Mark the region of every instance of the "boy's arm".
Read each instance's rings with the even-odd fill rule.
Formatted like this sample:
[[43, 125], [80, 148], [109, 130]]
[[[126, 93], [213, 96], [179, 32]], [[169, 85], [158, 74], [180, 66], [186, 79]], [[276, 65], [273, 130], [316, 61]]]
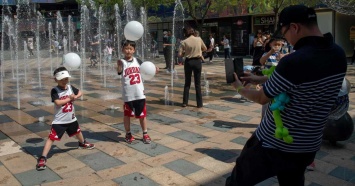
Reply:
[[118, 75], [121, 75], [123, 71], [123, 64], [121, 60], [118, 60], [117, 63], [117, 71]]
[[267, 60], [275, 51], [272, 49], [270, 49], [270, 51], [266, 53], [261, 57], [259, 61], [261, 63], [259, 64], [265, 65], [267, 61]]
[[83, 94], [82, 91], [81, 91], [75, 87], [71, 85], [70, 85], [72, 89], [74, 94], [73, 97], [74, 100], [80, 98], [82, 95]]
[[71, 97], [68, 97], [62, 100], [58, 99], [54, 100], [54, 102], [57, 106], [61, 106], [66, 104], [74, 100], [73, 96], [69, 96]]

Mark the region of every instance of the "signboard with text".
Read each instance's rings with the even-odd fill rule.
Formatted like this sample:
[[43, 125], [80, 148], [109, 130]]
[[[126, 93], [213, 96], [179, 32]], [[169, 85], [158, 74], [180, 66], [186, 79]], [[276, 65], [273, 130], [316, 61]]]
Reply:
[[258, 17], [254, 17], [254, 25], [274, 25], [275, 21], [275, 16], [256, 16]]

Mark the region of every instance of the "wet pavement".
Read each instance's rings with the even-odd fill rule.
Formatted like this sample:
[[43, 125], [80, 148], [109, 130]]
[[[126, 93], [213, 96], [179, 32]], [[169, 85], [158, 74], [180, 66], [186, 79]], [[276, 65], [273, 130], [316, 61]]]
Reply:
[[[152, 139], [152, 144], [142, 144], [142, 132], [137, 119], [132, 120], [131, 130], [136, 139], [135, 143], [127, 144], [124, 140], [123, 114], [120, 81], [113, 68], [87, 68], [81, 85], [80, 71], [71, 71], [71, 84], [82, 90], [84, 94], [83, 99], [75, 102], [76, 113], [84, 136], [88, 141], [95, 144], [96, 148], [92, 150], [77, 149], [77, 140], [64, 135], [60, 142], [55, 142], [48, 156], [47, 169], [43, 171], [36, 171], [35, 166], [49, 132], [54, 110], [50, 97], [50, 89], [56, 85], [52, 76], [51, 67], [56, 68], [61, 60], [54, 57], [51, 64], [50, 58], [42, 59], [39, 69], [36, 56], [26, 61], [19, 60], [19, 85], [16, 80], [16, 61], [4, 61], [5, 75], [3, 83], [3, 98], [0, 103], [0, 185], [150, 185], [210, 185], [220, 186], [224, 184], [234, 165], [235, 160], [247, 140], [260, 122], [261, 105], [252, 102], [242, 98], [234, 91], [231, 85], [226, 84], [224, 61], [217, 57], [212, 64], [203, 64], [202, 84], [204, 108], [196, 108], [194, 83], [191, 83], [189, 107], [181, 108], [184, 79], [183, 66], [176, 66], [177, 73], [173, 74], [173, 87], [171, 80], [172, 75], [161, 69], [154, 79], [144, 82], [147, 96], [148, 132]], [[314, 171], [305, 172], [307, 186], [327, 185], [355, 185], [355, 133], [349, 140], [337, 142], [335, 146], [325, 140], [315, 159], [316, 166]], [[350, 107], [348, 113], [355, 119], [355, 87], [350, 95]], [[355, 86], [355, 66], [348, 65], [347, 77]], [[259, 184], [264, 186], [278, 185], [276, 178], [271, 178]], [[161, 68], [165, 66], [161, 57], [151, 60]], [[169, 89], [169, 102], [165, 100], [165, 86]], [[19, 86], [20, 104], [17, 100], [17, 87]], [[206, 92], [205, 82], [208, 81], [209, 88]], [[250, 64], [251, 60], [245, 59], [245, 64]], [[85, 66], [90, 64], [86, 59]]]

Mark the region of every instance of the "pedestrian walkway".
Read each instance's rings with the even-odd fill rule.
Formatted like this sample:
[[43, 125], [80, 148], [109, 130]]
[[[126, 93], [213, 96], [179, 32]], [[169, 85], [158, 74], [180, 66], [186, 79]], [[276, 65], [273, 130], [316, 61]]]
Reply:
[[[184, 81], [183, 66], [175, 66], [177, 71], [172, 87], [171, 76], [163, 70], [153, 79], [145, 82], [147, 105], [148, 132], [152, 139], [152, 144], [143, 144], [141, 131], [138, 120], [134, 118], [131, 130], [136, 139], [135, 143], [127, 144], [124, 139], [123, 115], [120, 80], [112, 69], [106, 71], [106, 82], [101, 74], [100, 68], [91, 68], [86, 70], [84, 82], [81, 88], [79, 71], [71, 71], [71, 83], [82, 90], [84, 94], [83, 99], [75, 102], [76, 113], [84, 135], [88, 141], [95, 144], [96, 148], [92, 150], [77, 149], [77, 140], [64, 135], [60, 142], [55, 142], [48, 157], [47, 170], [36, 171], [37, 158], [41, 153], [50, 128], [50, 124], [53, 117], [53, 104], [50, 97], [50, 89], [56, 85], [51, 75], [49, 58], [41, 66], [41, 78], [42, 86], [37, 85], [39, 80], [36, 59], [31, 59], [28, 63], [30, 68], [26, 75], [26, 83], [24, 72], [20, 69], [20, 109], [17, 108], [17, 82], [12, 77], [12, 65], [5, 62], [4, 99], [0, 101], [0, 185], [98, 185], [147, 186], [164, 185], [195, 185], [222, 186], [235, 164], [235, 160], [247, 140], [260, 122], [261, 105], [252, 102], [240, 97], [230, 85], [226, 84], [223, 58], [216, 58], [212, 64], [203, 64], [202, 77], [204, 108], [196, 108], [194, 85], [191, 86], [189, 106], [185, 108], [181, 107]], [[349, 140], [338, 142], [335, 147], [325, 140], [315, 159], [316, 166], [314, 171], [306, 172], [306, 186], [326, 185], [333, 186], [355, 185], [355, 133]], [[355, 94], [351, 92], [349, 114], [355, 118]], [[347, 76], [351, 83], [355, 85], [355, 67], [349, 66]], [[265, 186], [278, 185], [276, 178], [271, 178], [257, 185]], [[162, 69], [165, 65], [161, 58], [149, 59]], [[169, 86], [169, 105], [165, 104], [165, 86]], [[205, 81], [209, 81], [209, 88], [206, 93]], [[245, 64], [252, 63], [246, 60]], [[89, 65], [88, 60], [85, 65]]]

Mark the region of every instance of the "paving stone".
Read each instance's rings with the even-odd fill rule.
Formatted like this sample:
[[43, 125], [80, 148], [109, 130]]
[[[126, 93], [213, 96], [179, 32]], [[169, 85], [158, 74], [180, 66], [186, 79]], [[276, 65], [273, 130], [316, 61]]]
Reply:
[[349, 182], [355, 184], [355, 170], [353, 170], [343, 167], [339, 166], [333, 170], [328, 174], [338, 178]]
[[[38, 98], [46, 97], [50, 95], [43, 93], [35, 93], [30, 95], [33, 97]], [[37, 89], [32, 89], [32, 90], [36, 91], [40, 91]], [[43, 89], [45, 90], [41, 90], [44, 91], [49, 91], [47, 90]]]
[[27, 111], [26, 113], [30, 115], [35, 118], [37, 118], [45, 116], [52, 116], [53, 114], [44, 110], [41, 109], [37, 110]]
[[79, 125], [87, 123], [91, 123], [96, 121], [90, 118], [85, 117], [81, 115], [76, 115], [76, 117], [78, 121]]
[[[239, 155], [235, 153], [228, 150], [217, 148], [211, 148], [209, 149], [197, 149], [197, 151], [207, 155], [210, 157], [211, 157], [222, 162], [227, 162], [227, 160], [233, 159]], [[234, 160], [233, 161], [234, 163]]]
[[256, 186], [271, 186], [275, 184], [275, 183], [279, 183], [278, 182], [277, 178], [273, 177], [272, 177], [270, 178], [269, 178], [255, 185]]
[[[134, 134], [142, 133], [142, 130], [140, 125], [131, 123], [130, 128], [131, 133]], [[118, 129], [125, 132], [124, 124], [122, 123], [118, 124], [111, 125], [111, 127]], [[148, 129], [149, 131], [149, 128]]]
[[0, 111], [12, 110], [16, 110], [17, 108], [11, 105], [1, 105], [0, 107]]
[[212, 104], [207, 104], [209, 105], [205, 105], [204, 107], [216, 110], [223, 111], [227, 111], [233, 109], [233, 108], [225, 106], [223, 106]]
[[37, 100], [39, 101], [29, 101], [28, 103], [34, 106], [39, 106], [50, 105], [54, 104], [52, 102], [48, 102], [41, 100]]
[[78, 157], [78, 159], [89, 166], [96, 171], [102, 170], [113, 167], [118, 166], [125, 164], [125, 163], [102, 152], [99, 152], [95, 153]]
[[232, 126], [231, 122], [219, 121], [212, 121], [207, 123], [206, 123], [202, 125], [202, 126], [216, 130], [223, 132], [226, 132], [235, 127], [233, 126]]
[[80, 106], [76, 104], [74, 104], [75, 111], [77, 111], [88, 110], [84, 107]]
[[[17, 97], [4, 97], [4, 100], [2, 101], [7, 102], [17, 102]], [[17, 94], [13, 94], [11, 95], [15, 95]], [[10, 95], [9, 93], [8, 95]], [[16, 107], [16, 109], [17, 109], [17, 108]]]
[[2, 156], [12, 154], [19, 152], [22, 152], [21, 148], [18, 144], [11, 140], [4, 140], [0, 141], [0, 156]]
[[113, 179], [113, 181], [117, 183], [121, 186], [132, 186], [136, 185], [145, 186], [157, 186], [161, 185], [157, 183], [147, 177], [142, 174], [136, 172], [128, 175], [122, 176], [123, 177]]
[[101, 94], [97, 93], [88, 93], [90, 94], [85, 94], [85, 96], [88, 96], [94, 98], [100, 98], [103, 96]]
[[145, 95], [151, 97], [158, 98], [163, 97], [161, 96], [163, 95], [154, 93], [148, 92], [150, 93], [146, 93]]
[[13, 122], [13, 120], [9, 117], [6, 115], [0, 115], [0, 124], [9, 122]]
[[102, 135], [100, 133], [92, 132], [94, 131], [83, 130], [82, 133], [85, 139], [87, 139], [90, 143], [94, 143], [102, 141], [112, 141], [111, 139], [103, 135], [105, 134], [103, 132]]
[[20, 173], [14, 175], [20, 183], [24, 186], [28, 186], [39, 185], [45, 183], [53, 182], [54, 181], [61, 180], [61, 178], [54, 172], [48, 168], [46, 170], [42, 171], [38, 171], [35, 169]]
[[175, 119], [167, 117], [157, 114], [149, 114], [148, 116], [147, 114], [147, 119], [155, 122], [160, 123], [167, 125], [169, 125], [177, 123], [181, 123], [182, 121]]
[[231, 119], [233, 119], [238, 121], [247, 122], [253, 118], [250, 116], [240, 115], [236, 115], [236, 116]]
[[249, 139], [242, 136], [240, 136], [230, 141], [241, 145], [245, 145], [245, 144], [247, 141]]
[[[44, 146], [44, 145], [46, 141], [41, 138], [35, 138], [37, 139], [33, 139], [27, 140], [27, 143], [21, 144], [20, 145], [24, 151], [25, 150], [28, 153], [36, 157], [38, 157], [42, 154]], [[63, 152], [63, 151], [54, 145], [52, 145], [51, 149], [48, 154], [48, 158], [52, 156], [53, 154]]]
[[208, 114], [203, 112], [191, 110], [186, 109], [182, 109], [182, 110], [175, 112], [183, 115], [184, 115], [200, 118], [204, 118], [202, 117], [208, 116]]
[[313, 182], [308, 185], [309, 186], [323, 186], [321, 185]]
[[50, 131], [51, 127], [52, 126], [45, 124], [47, 123], [38, 122], [36, 123], [35, 123], [24, 125], [23, 126], [29, 130], [34, 133], [45, 131]]
[[320, 150], [316, 153], [316, 157], [315, 158], [317, 159], [321, 159], [326, 156], [330, 154], [321, 150]]
[[239, 105], [248, 106], [252, 105], [253, 103], [248, 101], [248, 100], [238, 98], [226, 97], [224, 98], [220, 98], [223, 100], [228, 102], [232, 102]]
[[203, 168], [190, 162], [183, 159], [180, 159], [173, 161], [169, 163], [164, 164], [165, 167], [180, 174], [181, 175], [185, 176], [198, 171], [202, 169], [204, 169]]
[[160, 144], [156, 143], [153, 141], [149, 144], [145, 144], [141, 141], [138, 141], [138, 139], [136, 139], [135, 143], [128, 146], [130, 147], [148, 155], [153, 157], [173, 151], [169, 148]]
[[193, 143], [197, 143], [201, 141], [203, 141], [209, 138], [200, 134], [194, 133], [187, 131], [183, 130], [179, 130], [181, 131], [177, 131], [172, 133], [167, 134], [170, 136], [176, 137], [176, 138], [180, 139]]
[[0, 131], [0, 140], [9, 139], [7, 135], [6, 135]]
[[108, 115], [112, 117], [119, 118], [123, 117], [123, 112], [118, 110], [108, 109], [106, 109], [103, 111], [98, 112], [105, 115]]

